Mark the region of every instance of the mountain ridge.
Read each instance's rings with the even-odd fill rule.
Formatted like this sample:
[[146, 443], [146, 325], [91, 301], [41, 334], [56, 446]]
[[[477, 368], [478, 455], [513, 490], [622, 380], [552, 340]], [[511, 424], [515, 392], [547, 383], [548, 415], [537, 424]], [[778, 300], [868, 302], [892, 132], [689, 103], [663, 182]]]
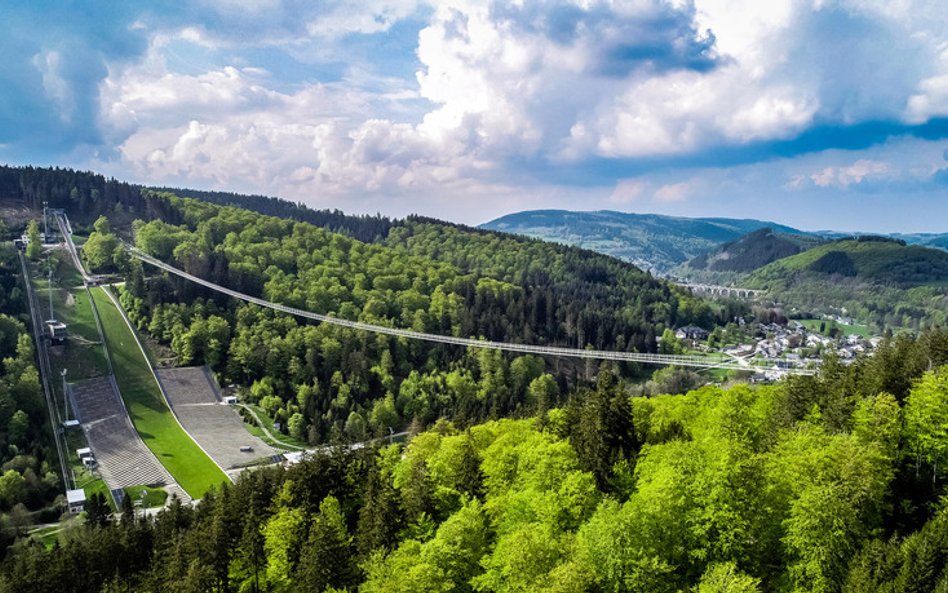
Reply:
[[792, 235], [808, 235], [804, 231], [774, 222], [751, 219], [735, 219], [720, 217], [694, 218], [645, 213], [628, 213], [610, 210], [576, 211], [550, 209], [516, 212], [483, 223], [477, 228], [512, 233], [587, 248], [629, 261], [641, 267], [659, 272], [664, 272], [726, 242], [736, 240], [750, 232], [765, 228]]
[[747, 234], [736, 240], [725, 243], [713, 250], [699, 255], [683, 265], [681, 269], [698, 270], [713, 272], [726, 272], [749, 273], [777, 260], [797, 254], [821, 243], [822, 239], [801, 235], [791, 235], [775, 232], [771, 228], [766, 227]]
[[541, 209], [513, 212], [478, 225], [478, 229], [517, 234], [543, 240], [577, 246], [620, 258], [655, 273], [666, 274], [697, 257], [710, 254], [726, 243], [737, 241], [748, 234], [769, 227], [778, 235], [818, 238], [826, 240], [853, 238], [870, 235], [884, 236], [904, 241], [909, 244], [948, 251], [948, 233], [856, 233], [827, 230], [807, 231], [776, 222], [751, 218], [691, 217], [603, 210], [578, 211], [561, 209]]
[[775, 261], [754, 271], [748, 278], [748, 285], [761, 286], [780, 282], [795, 274], [850, 277], [866, 282], [905, 287], [928, 285], [948, 285], [948, 252], [919, 245], [909, 245], [905, 241], [881, 236], [864, 236], [854, 239], [843, 239], [829, 242]]

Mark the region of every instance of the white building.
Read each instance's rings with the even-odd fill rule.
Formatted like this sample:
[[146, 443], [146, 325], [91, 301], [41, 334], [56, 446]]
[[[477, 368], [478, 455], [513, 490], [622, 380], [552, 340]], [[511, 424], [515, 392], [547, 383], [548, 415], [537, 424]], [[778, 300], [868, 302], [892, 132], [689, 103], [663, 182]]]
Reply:
[[71, 514], [79, 514], [84, 510], [84, 506], [86, 502], [86, 497], [84, 491], [81, 489], [77, 489], [73, 490], [67, 490], [66, 494], [68, 510]]

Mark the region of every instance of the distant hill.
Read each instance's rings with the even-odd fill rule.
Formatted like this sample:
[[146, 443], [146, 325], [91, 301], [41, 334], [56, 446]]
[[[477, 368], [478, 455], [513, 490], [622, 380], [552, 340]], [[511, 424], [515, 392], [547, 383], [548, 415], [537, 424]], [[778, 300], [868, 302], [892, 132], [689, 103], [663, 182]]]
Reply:
[[[944, 250], [948, 250], [948, 233], [892, 233], [881, 235], [883, 236], [903, 241], [909, 245], [916, 245]], [[836, 231], [824, 230], [813, 233], [829, 239], [847, 239], [854, 238], [861, 235], [870, 235], [870, 233], [851, 233]], [[872, 233], [873, 236], [879, 233]]]
[[753, 272], [741, 282], [742, 286], [767, 290], [773, 298], [784, 304], [790, 314], [807, 317], [828, 313], [841, 313], [869, 324], [876, 330], [894, 327], [922, 328], [942, 325], [948, 322], [948, 252], [915, 245], [907, 245], [904, 241], [881, 237], [860, 237], [829, 242], [792, 256], [778, 260]]
[[689, 261], [684, 267], [694, 270], [701, 270], [713, 272], [727, 272], [748, 273], [780, 259], [797, 254], [822, 242], [819, 238], [798, 234], [794, 235], [775, 232], [770, 228], [764, 228], [752, 232], [738, 239], [724, 244]]
[[930, 247], [948, 250], [948, 234], [945, 234], [932, 239], [928, 241], [925, 245]]
[[908, 245], [903, 241], [891, 238], [870, 236], [835, 241], [818, 246], [798, 254], [774, 262], [753, 273], [748, 279], [748, 285], [769, 287], [775, 283], [782, 284], [799, 275], [836, 276], [854, 278], [868, 283], [895, 286], [906, 288], [925, 285], [948, 285], [948, 252], [915, 245]]
[[639, 214], [610, 211], [578, 212], [559, 210], [539, 210], [513, 213], [483, 224], [480, 228], [518, 234], [566, 244], [579, 246], [630, 261], [643, 268], [664, 272], [726, 242], [733, 241], [753, 231], [768, 228], [785, 235], [799, 235], [805, 233], [796, 229], [771, 222], [749, 219], [675, 217], [653, 214]]
[[903, 240], [910, 244], [946, 250], [948, 250], [948, 233], [939, 234], [927, 233], [921, 233], [917, 234], [892, 234], [891, 237]]

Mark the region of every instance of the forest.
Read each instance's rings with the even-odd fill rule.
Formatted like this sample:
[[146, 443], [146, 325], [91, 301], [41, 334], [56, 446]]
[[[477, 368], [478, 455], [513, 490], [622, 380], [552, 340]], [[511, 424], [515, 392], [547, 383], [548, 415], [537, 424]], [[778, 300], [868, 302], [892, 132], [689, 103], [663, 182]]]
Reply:
[[154, 592], [301, 591], [614, 592], [943, 591], [948, 584], [948, 514], [943, 502], [948, 450], [945, 428], [948, 392], [948, 332], [932, 330], [916, 339], [904, 336], [887, 340], [875, 357], [846, 366], [830, 361], [818, 377], [800, 377], [770, 386], [704, 387], [684, 395], [631, 398], [610, 364], [600, 366], [594, 386], [573, 392], [564, 405], [526, 418], [493, 420], [463, 428], [443, 419], [407, 443], [358, 449], [327, 448], [296, 465], [244, 473], [236, 484], [215, 491], [194, 508], [174, 504], [154, 518], [136, 517], [130, 506], [112, 517], [103, 509], [63, 535], [52, 549], [28, 539], [9, 549], [0, 570], [0, 591], [71, 592]]
[[[633, 365], [566, 361], [415, 342], [311, 323], [232, 300], [144, 266], [128, 256], [120, 239], [200, 277], [274, 301], [343, 318], [453, 335], [582, 347], [652, 351], [665, 330], [686, 324], [722, 325], [749, 311], [734, 303], [707, 304], [620, 261], [586, 251], [414, 217], [395, 222], [366, 242], [356, 237], [382, 220], [324, 218], [324, 225], [237, 208], [226, 195], [213, 204], [75, 172], [0, 169], [0, 193], [66, 208], [89, 234], [84, 256], [92, 269], [126, 278], [120, 299], [139, 329], [172, 354], [177, 364], [208, 364], [224, 385], [234, 384], [297, 438], [322, 447], [298, 464], [246, 472], [191, 507], [175, 503], [154, 517], [138, 516], [129, 505], [113, 514], [105, 504], [92, 504], [86, 521], [61, 532], [51, 546], [26, 538], [2, 547], [0, 591], [285, 592], [300, 591], [589, 592], [948, 591], [948, 513], [943, 502], [948, 449], [948, 333], [942, 328], [888, 337], [871, 357], [845, 365], [828, 356], [819, 375], [762, 386], [705, 386], [672, 368], [641, 387], [649, 371]], [[343, 445], [404, 428], [409, 432], [408, 444]], [[41, 449], [29, 471], [43, 472]], [[22, 299], [13, 282], [2, 294]]]
[[[399, 221], [313, 210], [284, 201], [214, 192], [187, 192], [215, 202], [184, 198], [87, 173], [61, 169], [0, 167], [0, 198], [18, 199], [33, 207], [65, 208], [75, 228], [90, 234], [83, 250], [86, 263], [97, 272], [116, 273], [127, 280], [121, 299], [134, 322], [182, 365], [208, 364], [224, 385], [243, 386], [245, 398], [258, 404], [288, 432], [309, 443], [350, 440], [432, 422], [443, 416], [464, 426], [478, 420], [533, 413], [537, 406], [553, 405], [578, 385], [594, 381], [595, 368], [589, 364], [519, 357], [411, 342], [309, 323], [230, 300], [175, 278], [169, 278], [130, 260], [120, 240], [131, 241], [150, 254], [204, 278], [256, 296], [344, 318], [451, 335], [533, 343], [649, 352], [665, 329], [691, 323], [708, 325], [732, 320], [745, 310], [708, 304], [627, 264], [592, 252], [414, 217]], [[618, 369], [625, 378], [643, 375], [648, 371], [628, 364]]]
[[18, 530], [37, 520], [42, 521], [59, 518], [59, 506], [51, 503], [61, 494], [61, 481], [56, 469], [57, 465], [56, 454], [52, 447], [49, 419], [43, 398], [39, 374], [34, 361], [34, 345], [27, 327], [29, 320], [27, 300], [16, 252], [11, 243], [5, 242], [0, 247], [0, 545], [9, 545]]
[[[162, 194], [149, 196], [149, 201], [164, 201], [176, 225], [159, 218], [133, 225], [135, 246], [194, 275], [252, 295], [315, 312], [371, 323], [456, 336], [622, 350], [655, 351], [655, 333], [682, 323], [708, 323], [724, 313], [632, 267], [605, 256], [418, 219], [399, 222], [381, 244], [369, 244], [304, 223]], [[533, 413], [537, 406], [555, 405], [560, 395], [593, 378], [596, 370], [584, 364], [548, 361], [532, 356], [510, 358], [494, 351], [466, 351], [458, 347], [418, 343], [326, 325], [316, 325], [224, 298], [185, 281], [160, 275], [120, 256], [90, 259], [87, 243], [87, 263], [100, 272], [127, 266], [128, 278], [121, 300], [138, 327], [172, 350], [180, 364], [208, 364], [224, 383], [248, 386], [246, 394], [297, 436], [315, 444], [341, 438], [348, 440], [431, 423], [444, 416], [463, 426], [478, 420]], [[88, 243], [115, 245], [105, 220], [100, 218]], [[625, 367], [622, 374], [637, 374], [640, 369]]]

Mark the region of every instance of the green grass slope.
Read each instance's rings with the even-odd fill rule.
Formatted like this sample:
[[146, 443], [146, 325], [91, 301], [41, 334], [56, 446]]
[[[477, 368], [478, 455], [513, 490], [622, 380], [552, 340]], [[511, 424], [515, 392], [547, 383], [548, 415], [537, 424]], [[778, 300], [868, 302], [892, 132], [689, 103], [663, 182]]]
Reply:
[[194, 498], [202, 498], [209, 489], [229, 480], [225, 474], [202, 450], [179, 425], [165, 402], [146, 361], [122, 315], [101, 288], [94, 288], [92, 292], [102, 325], [113, 364], [114, 374], [133, 423], [145, 443], [188, 494]]

